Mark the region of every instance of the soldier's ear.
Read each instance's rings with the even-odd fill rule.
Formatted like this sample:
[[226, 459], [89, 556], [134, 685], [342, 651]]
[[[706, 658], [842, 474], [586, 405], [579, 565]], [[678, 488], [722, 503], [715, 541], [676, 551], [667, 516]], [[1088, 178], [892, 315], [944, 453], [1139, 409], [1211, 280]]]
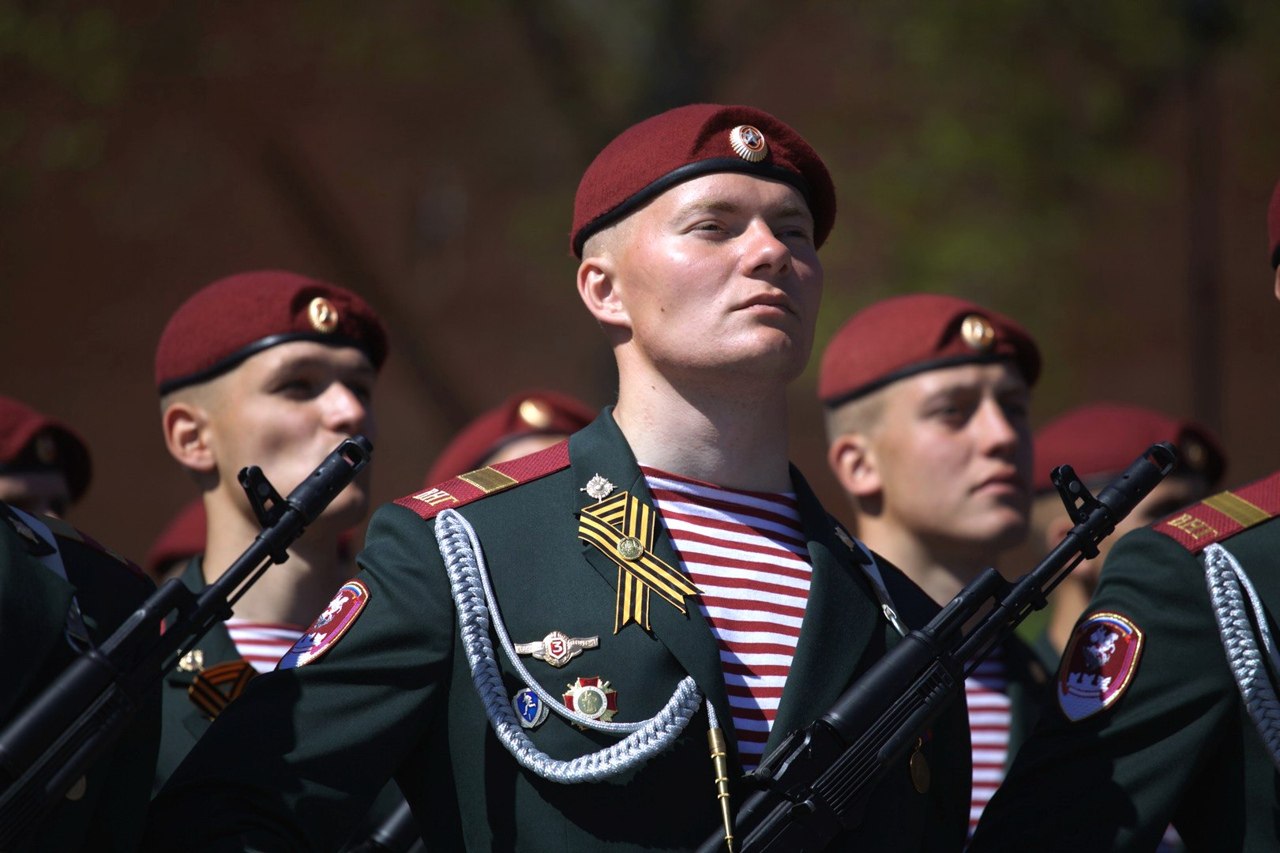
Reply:
[[874, 450], [865, 434], [858, 432], [849, 432], [837, 436], [830, 444], [827, 455], [828, 464], [844, 491], [862, 503], [879, 496], [882, 489], [882, 480]]
[[174, 458], [187, 469], [200, 473], [211, 473], [216, 471], [216, 457], [209, 441], [208, 412], [200, 405], [186, 401], [175, 401], [166, 406], [162, 414], [162, 428], [167, 449]]
[[622, 295], [616, 261], [610, 253], [602, 252], [585, 256], [578, 269], [577, 284], [580, 297], [590, 313], [599, 323], [607, 328], [630, 330], [631, 320]]

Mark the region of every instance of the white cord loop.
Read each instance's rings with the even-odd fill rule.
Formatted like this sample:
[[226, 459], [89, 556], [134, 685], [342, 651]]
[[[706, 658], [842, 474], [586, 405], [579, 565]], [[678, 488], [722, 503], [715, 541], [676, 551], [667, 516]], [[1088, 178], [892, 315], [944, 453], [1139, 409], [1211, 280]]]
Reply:
[[[435, 525], [437, 541], [448, 575], [457, 612], [462, 642], [471, 669], [475, 687], [498, 739], [521, 765], [548, 780], [565, 784], [589, 781], [601, 781], [636, 767], [669, 747], [680, 736], [703, 700], [692, 676], [684, 677], [663, 709], [651, 719], [633, 723], [608, 723], [592, 719], [567, 708], [561, 701], [544, 690], [528, 672], [517, 655], [500, 616], [475, 530], [457, 511], [449, 509], [438, 514]], [[535, 746], [521, 726], [507, 696], [489, 632], [493, 628], [509, 661], [524, 682], [550, 709], [580, 726], [627, 737], [615, 744], [567, 762], [549, 757]]]
[[[1241, 565], [1228, 550], [1216, 543], [1206, 548], [1203, 557], [1208, 588], [1215, 617], [1218, 623], [1229, 665], [1249, 713], [1275, 765], [1280, 769], [1280, 707], [1273, 678], [1280, 669], [1280, 663], [1262, 602]], [[1259, 650], [1257, 636], [1262, 638], [1264, 648]]]

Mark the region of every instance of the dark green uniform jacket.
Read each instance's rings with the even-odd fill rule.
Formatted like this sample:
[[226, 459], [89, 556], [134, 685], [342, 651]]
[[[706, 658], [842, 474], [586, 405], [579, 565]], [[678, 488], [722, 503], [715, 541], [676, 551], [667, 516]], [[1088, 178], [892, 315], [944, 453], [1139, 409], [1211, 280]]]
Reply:
[[[243, 662], [248, 666], [236, 648], [223, 622], [217, 622], [174, 669], [166, 674], [163, 689], [163, 725], [160, 751], [155, 773], [154, 790], [158, 791], [212, 723], [210, 714], [193, 702], [189, 694], [190, 687], [201, 671], [226, 662]], [[189, 561], [180, 578], [197, 595], [205, 586], [202, 571], [202, 557], [198, 555]], [[228, 688], [224, 686], [221, 692], [226, 695]]]
[[[155, 588], [139, 570], [83, 538], [68, 525], [55, 520], [40, 518], [52, 531], [66, 576], [65, 580], [39, 560], [53, 549], [44, 546], [23, 520], [5, 505], [0, 503], [0, 666], [5, 682], [0, 692], [0, 727], [14, 717], [80, 654], [72, 645], [82, 623], [89, 641], [97, 645], [107, 638]], [[74, 851], [131, 851], [137, 847], [150, 794], [150, 783], [159, 735], [159, 695], [153, 693], [153, 701], [141, 708], [116, 744], [88, 771], [81, 797], [63, 800], [43, 823], [33, 844], [23, 850]], [[82, 617], [72, 616], [73, 602]]]
[[[232, 687], [233, 681], [224, 682], [200, 692], [217, 712], [212, 714], [192, 700], [189, 689], [203, 671], [225, 663], [242, 663], [246, 667], [252, 667], [238, 651], [224, 623], [218, 621], [172, 671], [166, 674], [163, 689], [163, 726], [153, 792], [157, 792], [212, 724], [213, 718], [240, 693]], [[388, 784], [369, 811], [357, 821], [343, 849], [351, 849], [366, 840], [404, 800], [394, 784]], [[202, 555], [189, 560], [181, 579], [193, 592], [200, 593], [205, 587], [202, 569]]]
[[[1280, 779], [1241, 700], [1211, 607], [1203, 563], [1194, 550], [1161, 533], [1168, 521], [1124, 536], [1108, 557], [1097, 592], [1080, 624], [1095, 615], [1114, 614], [1133, 624], [1142, 634], [1142, 648], [1128, 684], [1110, 706], [1072, 723], [1056, 703], [1021, 750], [1005, 783], [987, 808], [972, 847], [974, 851], [1070, 850], [1153, 851], [1167, 826], [1173, 823], [1190, 851], [1280, 851]], [[1243, 566], [1266, 605], [1271, 632], [1277, 631], [1274, 615], [1280, 603], [1280, 520], [1263, 521], [1221, 543]]]
[[[592, 851], [687, 850], [697, 846], [721, 825], [707, 745], [708, 715], [701, 709], [670, 750], [610, 781], [567, 785], [546, 781], [519, 766], [492, 733], [461, 647], [449, 582], [430, 522], [401, 505], [376, 512], [360, 559], [368, 603], [340, 640], [310, 664], [261, 676], [222, 715], [153, 805], [150, 849], [163, 849], [193, 814], [200, 814], [199, 838], [186, 837], [183, 849], [324, 849], [347, 826], [389, 776], [397, 777], [431, 849]], [[692, 674], [728, 727], [731, 719], [717, 645], [692, 599], [686, 615], [655, 595], [651, 605], [651, 634], [634, 623], [613, 634], [618, 567], [578, 538], [578, 510], [596, 501], [582, 490], [596, 474], [651, 505], [651, 497], [629, 447], [607, 412], [568, 442], [568, 465], [459, 508], [478, 534], [501, 614], [514, 643], [536, 642], [556, 630], [574, 638], [599, 637], [599, 643], [558, 669], [527, 656], [522, 659], [534, 677], [556, 694], [580, 677], [598, 676], [616, 689], [617, 721], [645, 720], [660, 710], [684, 675]], [[814, 571], [808, 609], [769, 747], [824, 712], [847, 686], [897, 639], [855, 558], [798, 473], [792, 472]], [[934, 773], [927, 795], [914, 792], [905, 759], [876, 793], [857, 837], [863, 850], [957, 850], [964, 836], [968, 802], [969, 746], [961, 702], [927, 736], [924, 751]], [[554, 758], [571, 759], [616, 742], [616, 738], [581, 730], [553, 714], [529, 734], [537, 747]], [[680, 565], [660, 524], [652, 553], [676, 566]], [[501, 667], [512, 696], [523, 685], [503, 658]], [[734, 780], [741, 776], [731, 729], [727, 733]], [[497, 466], [501, 472], [529, 468], [523, 460]], [[895, 571], [887, 586], [904, 583]]]

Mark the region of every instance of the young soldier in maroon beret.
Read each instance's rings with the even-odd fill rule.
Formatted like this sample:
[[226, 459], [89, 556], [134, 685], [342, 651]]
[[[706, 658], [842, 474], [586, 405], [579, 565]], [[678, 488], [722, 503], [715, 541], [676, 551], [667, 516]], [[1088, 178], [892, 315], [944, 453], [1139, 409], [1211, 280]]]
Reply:
[[63, 517], [71, 505], [78, 501], [87, 488], [91, 477], [91, 463], [88, 448], [78, 434], [65, 424], [41, 413], [14, 398], [0, 397], [0, 499], [13, 507], [37, 514]]
[[[688, 851], [719, 831], [746, 791], [742, 776], [789, 732], [813, 721], [898, 638], [868, 577], [869, 555], [833, 523], [787, 458], [786, 391], [809, 357], [823, 279], [818, 253], [835, 219], [834, 189], [820, 157], [793, 129], [768, 113], [749, 107], [700, 104], [674, 109], [635, 125], [608, 145], [588, 168], [578, 189], [570, 245], [578, 258], [578, 294], [612, 345], [619, 372], [619, 401], [567, 440], [532, 455], [469, 471], [378, 510], [371, 524], [361, 568], [285, 660], [226, 712], [155, 803], [158, 830], [172, 829], [201, 808], [201, 849], [324, 847], [387, 777], [399, 779], [427, 836], [443, 850]], [[915, 764], [931, 763], [932, 777], [912, 776], [905, 758], [876, 791], [861, 822], [839, 844], [871, 850], [956, 849], [963, 839], [968, 773], [963, 716], [944, 717], [914, 753]], [[885, 583], [909, 588], [894, 571]]]
[[1045, 665], [1054, 671], [1079, 619], [1096, 590], [1102, 565], [1113, 544], [1129, 531], [1148, 526], [1179, 509], [1205, 498], [1220, 481], [1227, 463], [1218, 439], [1208, 428], [1189, 420], [1175, 418], [1153, 409], [1120, 403], [1085, 404], [1062, 414], [1042, 427], [1035, 435], [1036, 498], [1032, 513], [1032, 525], [1037, 543], [1046, 552], [1060, 542], [1073, 524], [1050, 480], [1050, 473], [1057, 465], [1070, 464], [1077, 475], [1094, 494], [1122, 472], [1153, 443], [1170, 442], [1178, 449], [1179, 465], [1100, 543], [1098, 556], [1083, 561], [1064, 578], [1052, 595], [1048, 623], [1034, 646]]
[[[824, 352], [818, 392], [826, 410], [829, 466], [852, 501], [857, 534], [874, 552], [912, 579], [941, 606], [1027, 535], [1031, 493], [1031, 435], [1028, 417], [1029, 391], [1041, 369], [1038, 349], [1026, 330], [1009, 318], [960, 298], [922, 293], [883, 300], [855, 314], [836, 334]], [[965, 684], [972, 740], [973, 776], [970, 831], [1003, 776], [1008, 759], [1031, 728], [1047, 698], [1047, 674], [1023, 642], [1013, 638], [997, 648]]]
[[[1022, 748], [1003, 786], [989, 805], [973, 841], [972, 850], [1153, 850], [1171, 823], [1190, 850], [1272, 851], [1280, 849], [1280, 719], [1277, 700], [1275, 636], [1280, 598], [1280, 472], [1175, 511], [1152, 526], [1129, 533], [1110, 549], [1097, 587], [1062, 656], [1055, 684], [1057, 702]], [[1271, 261], [1280, 260], [1280, 188], [1277, 184], [1270, 217]], [[1274, 291], [1280, 300], [1280, 273]]]
[[[214, 282], [191, 296], [171, 317], [156, 348], [155, 379], [161, 398], [161, 424], [166, 447], [200, 488], [202, 513], [185, 515], [187, 525], [203, 531], [203, 540], [181, 573], [183, 580], [197, 592], [220, 575], [253, 541], [262, 528], [237, 478], [244, 466], [258, 465], [279, 493], [286, 496], [344, 439], [359, 433], [376, 440], [371, 393], [388, 349], [381, 319], [358, 295], [332, 284], [282, 270], [240, 273]], [[157, 791], [215, 719], [256, 675], [271, 670], [354, 569], [340, 540], [368, 513], [368, 468], [334, 500], [290, 549], [288, 560], [264, 573], [236, 603], [233, 618], [214, 627], [166, 678], [164, 693], [165, 724], [155, 782]], [[385, 795], [382, 812], [394, 806], [394, 791]]]

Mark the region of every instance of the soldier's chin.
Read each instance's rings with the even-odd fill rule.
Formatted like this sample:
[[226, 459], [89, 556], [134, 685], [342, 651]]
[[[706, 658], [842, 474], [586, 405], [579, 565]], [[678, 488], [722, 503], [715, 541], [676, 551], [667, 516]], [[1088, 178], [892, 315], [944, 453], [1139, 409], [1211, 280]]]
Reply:
[[359, 483], [353, 483], [336, 496], [317, 520], [317, 523], [323, 523], [326, 527], [335, 526], [341, 530], [359, 523], [368, 514], [370, 499], [367, 491]]

